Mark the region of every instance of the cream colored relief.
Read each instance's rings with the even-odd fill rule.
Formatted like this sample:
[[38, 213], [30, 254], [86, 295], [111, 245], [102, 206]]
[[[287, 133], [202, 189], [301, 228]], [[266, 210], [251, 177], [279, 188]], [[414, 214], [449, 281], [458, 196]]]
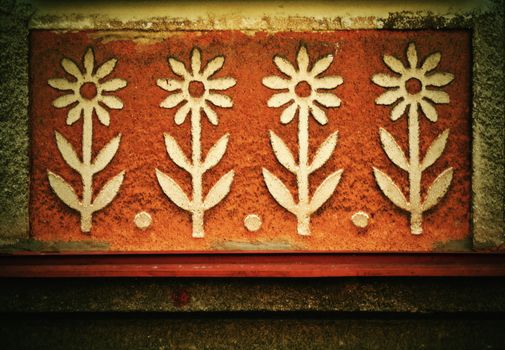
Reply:
[[163, 191], [174, 204], [192, 214], [192, 236], [196, 238], [204, 238], [204, 213], [222, 201], [230, 191], [234, 175], [234, 170], [230, 170], [218, 180], [205, 196], [203, 192], [203, 175], [209, 170], [220, 162], [226, 151], [229, 139], [229, 133], [222, 136], [210, 149], [204, 158], [201, 145], [201, 133], [202, 111], [212, 125], [218, 125], [218, 116], [212, 106], [230, 108], [234, 105], [231, 97], [215, 92], [229, 89], [236, 84], [235, 79], [228, 77], [211, 79], [224, 65], [224, 56], [212, 58], [202, 70], [201, 53], [198, 48], [194, 48], [191, 53], [189, 71], [183, 63], [173, 58], [168, 59], [169, 66], [175, 74], [182, 78], [182, 80], [167, 79], [158, 79], [157, 86], [171, 93], [165, 100], [160, 103], [160, 107], [169, 109], [179, 106], [175, 115], [175, 122], [178, 126], [183, 123], [188, 115], [190, 116], [192, 153], [190, 159], [186, 156], [173, 136], [165, 132], [164, 136], [167, 153], [174, 163], [189, 173], [192, 179], [192, 192], [191, 199], [172, 178], [156, 168], [156, 176]]
[[142, 230], [146, 230], [147, 229], [151, 226], [152, 222], [152, 218], [150, 214], [144, 211], [141, 211], [136, 214], [134, 218], [134, 223], [136, 227]]
[[260, 229], [262, 225], [262, 221], [260, 217], [256, 214], [248, 214], [244, 219], [244, 225], [248, 231], [252, 232], [256, 232]]
[[284, 91], [273, 95], [267, 102], [268, 107], [276, 108], [287, 105], [281, 114], [280, 119], [282, 124], [289, 124], [298, 112], [298, 164], [290, 150], [283, 140], [270, 130], [270, 140], [275, 155], [280, 164], [296, 176], [297, 180], [298, 201], [296, 201], [283, 182], [267, 169], [263, 168], [263, 176], [268, 190], [277, 203], [297, 217], [297, 232], [301, 235], [310, 235], [310, 216], [324, 204], [333, 194], [340, 180], [343, 169], [338, 170], [329, 175], [319, 186], [311, 198], [309, 192], [309, 175], [324, 165], [331, 157], [335, 149], [337, 141], [337, 132], [332, 133], [319, 147], [311, 163], [309, 159], [309, 116], [313, 117], [319, 124], [324, 125], [328, 122], [325, 110], [318, 105], [330, 108], [339, 107], [341, 103], [340, 99], [328, 91], [337, 87], [343, 83], [343, 79], [339, 76], [318, 77], [327, 70], [333, 61], [333, 55], [328, 55], [318, 60], [309, 68], [309, 58], [306, 47], [302, 44], [297, 54], [297, 68], [284, 58], [279, 56], [274, 56], [274, 64], [288, 79], [278, 76], [268, 76], [263, 79], [263, 85], [271, 89]]
[[51, 187], [59, 198], [69, 207], [79, 212], [81, 216], [81, 232], [90, 232], [92, 227], [92, 215], [112, 202], [119, 190], [123, 181], [125, 172], [123, 171], [113, 177], [107, 182], [93, 199], [93, 176], [104, 169], [113, 159], [120, 145], [121, 133], [107, 143], [94, 158], [92, 153], [93, 131], [93, 112], [97, 116], [99, 121], [105, 126], [110, 125], [110, 114], [105, 106], [111, 109], [123, 109], [123, 102], [115, 96], [106, 94], [123, 88], [128, 84], [125, 80], [116, 78], [101, 82], [106, 77], [112, 73], [117, 62], [115, 58], [109, 60], [95, 70], [95, 60], [93, 50], [88, 48], [83, 58], [84, 71], [82, 72], [76, 63], [67, 58], [63, 58], [61, 62], [62, 67], [66, 72], [74, 77], [75, 81], [59, 78], [49, 79], [48, 84], [55, 89], [70, 92], [55, 99], [51, 104], [57, 108], [65, 108], [72, 105], [67, 114], [67, 125], [72, 125], [82, 117], [83, 121], [82, 140], [82, 158], [78, 155], [71, 142], [55, 130], [56, 144], [65, 162], [81, 176], [83, 185], [82, 198], [78, 197], [73, 188], [63, 178], [48, 169], [48, 179]]
[[445, 148], [449, 134], [449, 129], [442, 132], [429, 146], [423, 159], [420, 158], [420, 130], [419, 107], [429, 121], [436, 122], [439, 117], [434, 105], [439, 104], [446, 104], [450, 102], [449, 94], [436, 88], [447, 86], [455, 77], [450, 73], [432, 72], [438, 65], [441, 59], [441, 53], [434, 53], [428, 56], [419, 67], [416, 47], [414, 43], [410, 43], [407, 50], [408, 65], [406, 66], [398, 59], [392, 56], [384, 55], [384, 62], [396, 75], [377, 74], [372, 77], [372, 81], [376, 84], [389, 89], [377, 98], [375, 102], [380, 105], [394, 105], [390, 116], [393, 121], [398, 120], [408, 109], [408, 137], [409, 157], [408, 159], [392, 135], [382, 127], [379, 133], [382, 146], [389, 159], [397, 166], [409, 174], [409, 199], [406, 198], [400, 189], [389, 176], [377, 168], [373, 168], [376, 181], [383, 192], [395, 205], [404, 210], [410, 212], [411, 218], [411, 234], [422, 234], [423, 213], [436, 205], [447, 192], [451, 183], [453, 174], [453, 168], [449, 167], [440, 174], [429, 187], [424, 202], [421, 197], [421, 174], [441, 156]]
[[362, 211], [358, 211], [352, 215], [351, 220], [354, 225], [359, 228], [362, 229], [367, 227], [369, 223], [370, 217], [367, 213]]

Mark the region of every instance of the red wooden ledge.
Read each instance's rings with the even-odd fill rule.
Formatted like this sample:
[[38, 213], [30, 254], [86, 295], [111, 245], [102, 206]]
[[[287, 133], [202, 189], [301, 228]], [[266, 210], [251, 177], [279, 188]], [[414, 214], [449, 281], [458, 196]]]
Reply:
[[497, 253], [420, 253], [414, 254], [392, 253], [307, 253], [263, 252], [245, 253], [241, 252], [179, 253], [130, 253], [32, 254], [0, 255], [0, 277], [188, 277], [325, 277], [348, 276], [505, 276], [505, 255]]

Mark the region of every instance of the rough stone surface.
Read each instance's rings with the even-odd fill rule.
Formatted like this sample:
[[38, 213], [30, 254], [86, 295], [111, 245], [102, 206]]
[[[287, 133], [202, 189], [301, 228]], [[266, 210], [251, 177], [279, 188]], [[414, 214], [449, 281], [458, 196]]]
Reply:
[[505, 335], [502, 330], [505, 325], [505, 281], [500, 278], [343, 278], [339, 279], [90, 279], [1, 279], [0, 300], [0, 337], [3, 349], [268, 349], [500, 349], [505, 342]]
[[505, 29], [504, 16], [505, 6], [503, 1], [496, 1], [494, 13], [482, 15], [476, 18], [474, 33], [474, 67], [473, 88], [474, 92], [473, 113], [474, 144], [473, 149], [473, 178], [472, 182], [473, 198], [474, 248], [505, 248], [505, 151], [505, 65], [503, 57], [505, 57]]
[[504, 320], [486, 316], [477, 317], [467, 316], [461, 319], [455, 319], [449, 316], [419, 317], [400, 315], [364, 315], [360, 317], [349, 317], [349, 315], [292, 314], [226, 315], [200, 315], [191, 318], [165, 315], [156, 316], [145, 314], [134, 317], [115, 315], [93, 315], [77, 317], [68, 315], [49, 316], [45, 315], [31, 316], [27, 315], [14, 319], [4, 317], [0, 319], [0, 336], [5, 350], [16, 349], [151, 349], [166, 350], [170, 349], [191, 350], [201, 349], [216, 350], [232, 349], [237, 350], [248, 349], [306, 350], [363, 349], [502, 349], [505, 342]]
[[28, 122], [28, 89], [29, 85], [28, 72], [28, 22], [32, 13], [31, 7], [12, 1], [1, 0], [0, 5], [0, 148], [0, 244], [11, 243], [17, 239], [28, 237], [29, 158], [28, 149], [29, 139]]
[[310, 279], [125, 279], [47, 279], [25, 280], [21, 279], [3, 280], [0, 296], [0, 312], [186, 312], [265, 312], [269, 311], [324, 312], [394, 312], [417, 313], [452, 313], [471, 312], [476, 313], [505, 312], [505, 280], [498, 278], [345, 278]]

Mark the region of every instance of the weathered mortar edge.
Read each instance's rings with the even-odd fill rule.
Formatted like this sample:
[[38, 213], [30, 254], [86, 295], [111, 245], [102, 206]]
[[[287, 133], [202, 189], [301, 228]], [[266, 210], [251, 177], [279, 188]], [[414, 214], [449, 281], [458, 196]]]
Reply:
[[[504, 245], [505, 241], [503, 223], [505, 182], [504, 175], [503, 143], [504, 107], [504, 74], [503, 63], [499, 68], [500, 58], [504, 56], [503, 41], [498, 39], [503, 37], [503, 0], [496, 0], [491, 11], [482, 12], [478, 10], [456, 14], [438, 15], [431, 13], [394, 12], [386, 18], [356, 17], [337, 17], [320, 20], [295, 17], [285, 18], [264, 18], [249, 27], [239, 30], [290, 30], [296, 25], [297, 30], [390, 29], [404, 30], [411, 29], [473, 29], [473, 55], [474, 59], [473, 76], [473, 163], [474, 171], [472, 181], [473, 198], [472, 202], [474, 247], [481, 250]], [[220, 21], [210, 17], [194, 22], [179, 18], [153, 18], [154, 22], [136, 21], [124, 22], [105, 16], [92, 16], [84, 18], [78, 14], [70, 16], [46, 16], [31, 20], [33, 8], [14, 1], [0, 0], [2, 11], [1, 17], [6, 19], [0, 38], [5, 45], [0, 55], [3, 64], [0, 69], [2, 84], [1, 94], [4, 102], [0, 102], [0, 159], [7, 164], [0, 169], [2, 181], [0, 189], [0, 245], [9, 244], [18, 239], [26, 239], [29, 235], [28, 205], [29, 201], [29, 168], [28, 71], [29, 29], [77, 30], [82, 29], [109, 30], [147, 30], [151, 31], [166, 30], [201, 30], [213, 26], [217, 29], [233, 29], [214, 25]], [[25, 55], [24, 65], [19, 63], [19, 52]], [[235, 19], [225, 22], [229, 25], [240, 23]]]

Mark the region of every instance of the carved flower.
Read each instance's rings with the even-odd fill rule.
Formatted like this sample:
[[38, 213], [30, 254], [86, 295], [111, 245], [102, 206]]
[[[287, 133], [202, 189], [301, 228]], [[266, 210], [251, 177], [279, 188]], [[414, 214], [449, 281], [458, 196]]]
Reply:
[[372, 77], [372, 81], [378, 85], [387, 88], [393, 88], [386, 91], [376, 99], [376, 104], [387, 105], [391, 105], [400, 100], [392, 109], [391, 114], [392, 121], [399, 119], [404, 113], [408, 105], [416, 109], [419, 105], [423, 112], [428, 119], [433, 122], [437, 121], [437, 112], [433, 104], [447, 104], [450, 100], [447, 93], [438, 89], [428, 89], [428, 87], [442, 87], [447, 85], [454, 79], [454, 75], [450, 73], [436, 73], [428, 74], [438, 66], [441, 58], [441, 54], [437, 52], [430, 55], [426, 58], [420, 68], [418, 68], [418, 57], [416, 48], [414, 43], [410, 43], [407, 50], [408, 66], [404, 66], [400, 60], [392, 56], [384, 55], [383, 60], [388, 67], [400, 76], [392, 76], [384, 74], [377, 74]]
[[157, 85], [163, 89], [170, 92], [179, 91], [168, 96], [165, 100], [160, 103], [160, 107], [169, 109], [178, 106], [181, 102], [185, 102], [177, 111], [175, 117], [175, 122], [178, 126], [183, 123], [186, 117], [191, 111], [196, 112], [203, 110], [210, 122], [214, 125], [218, 125], [218, 116], [207, 102], [219, 107], [226, 108], [232, 108], [233, 102], [229, 96], [212, 92], [215, 90], [221, 91], [233, 87], [236, 83], [235, 79], [230, 77], [209, 79], [224, 66], [224, 56], [218, 56], [210, 60], [202, 72], [201, 69], [201, 53], [199, 49], [195, 47], [191, 53], [191, 69], [188, 71], [183, 63], [173, 58], [169, 58], [169, 64], [173, 72], [177, 75], [183, 78], [183, 80], [163, 79], [157, 79]]
[[65, 91], [72, 91], [72, 93], [58, 97], [51, 104], [57, 108], [63, 108], [78, 102], [68, 111], [66, 123], [71, 125], [81, 118], [82, 112], [87, 113], [91, 113], [95, 111], [98, 118], [102, 124], [108, 126], [110, 122], [109, 112], [102, 105], [102, 104], [111, 109], [123, 109], [123, 102], [115, 96], [109, 95], [104, 95], [104, 92], [110, 92], [119, 90], [128, 84], [125, 80], [117, 78], [102, 82], [101, 80], [112, 73], [118, 60], [114, 58], [109, 60], [97, 68], [94, 73], [95, 60], [93, 50], [88, 48], [83, 58], [84, 73], [82, 72], [76, 63], [67, 58], [62, 58], [61, 65], [66, 72], [75, 78], [75, 80], [69, 80], [62, 78], [49, 79], [48, 84], [55, 89]]
[[298, 70], [285, 58], [278, 56], [274, 56], [274, 62], [278, 69], [291, 79], [284, 79], [278, 76], [268, 76], [263, 79], [263, 84], [269, 88], [277, 90], [288, 90], [273, 95], [267, 102], [268, 107], [279, 107], [291, 102], [289, 106], [285, 108], [280, 117], [281, 123], [286, 124], [293, 120], [297, 111], [302, 108], [309, 110], [314, 119], [322, 125], [325, 125], [328, 121], [325, 111], [318, 106], [315, 102], [325, 107], [339, 107], [342, 101], [335, 95], [325, 91], [335, 88], [343, 83], [342, 77], [338, 76], [317, 77], [327, 70], [333, 61], [333, 55], [330, 54], [316, 61], [313, 65], [311, 70], [309, 70], [309, 58], [306, 47], [302, 45], [299, 50], [296, 58]]

